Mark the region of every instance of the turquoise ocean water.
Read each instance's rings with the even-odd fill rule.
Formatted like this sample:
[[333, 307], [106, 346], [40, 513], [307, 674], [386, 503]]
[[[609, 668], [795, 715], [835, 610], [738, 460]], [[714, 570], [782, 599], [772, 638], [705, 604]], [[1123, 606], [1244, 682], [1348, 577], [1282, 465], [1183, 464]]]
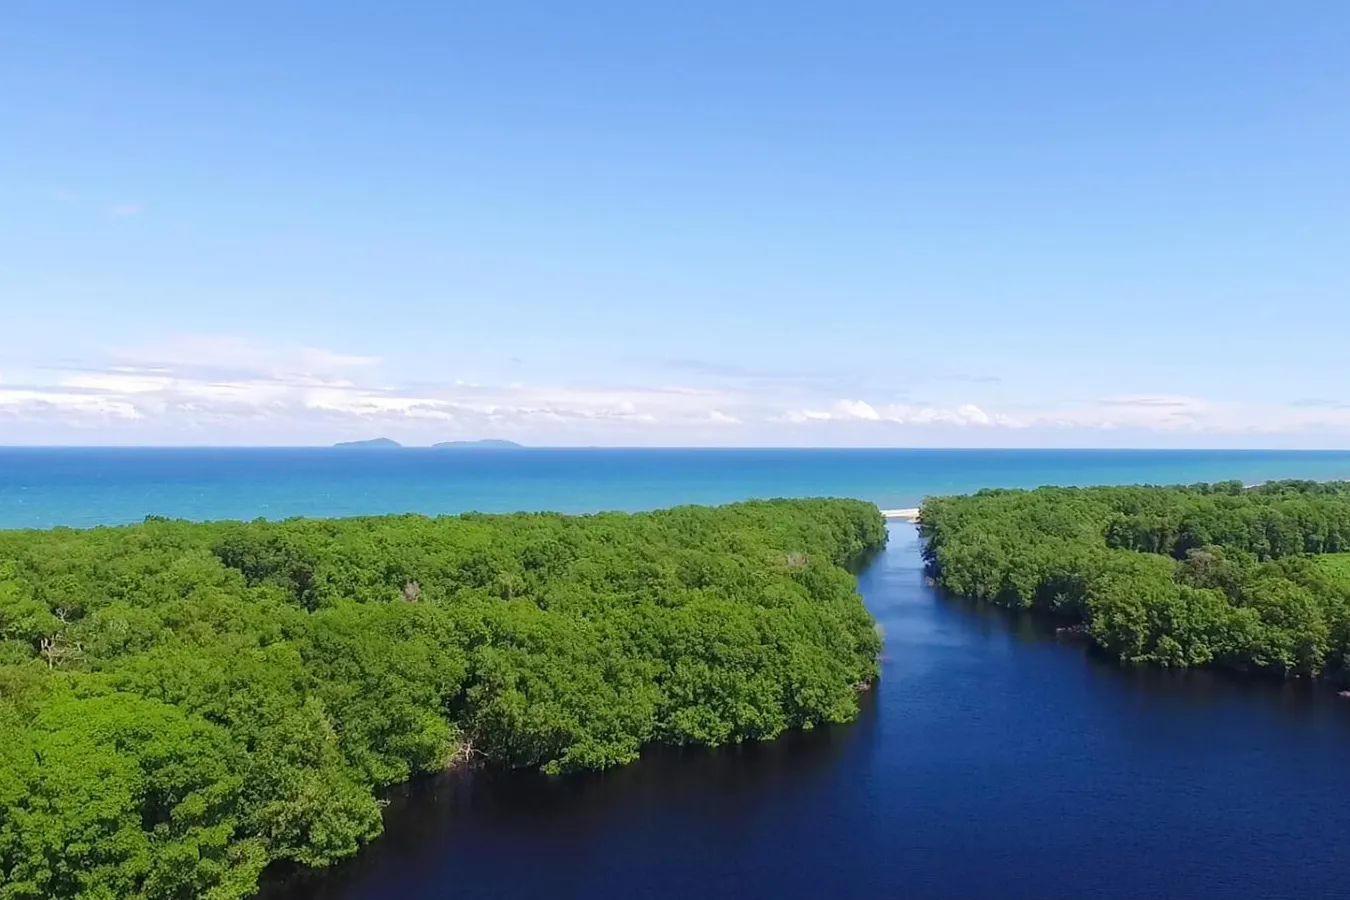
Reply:
[[756, 497], [841, 496], [862, 498], [886, 507], [915, 506], [928, 495], [965, 492], [985, 487], [1032, 487], [1044, 484], [1186, 483], [1230, 479], [1252, 482], [1275, 478], [1350, 479], [1350, 451], [810, 450], [712, 450], [548, 449], [512, 451], [452, 451], [438, 450], [0, 448], [0, 527], [88, 526], [136, 521], [150, 514], [195, 519], [354, 515], [412, 511], [432, 514], [483, 511], [552, 510], [572, 513], [647, 509], [686, 503], [721, 503]]

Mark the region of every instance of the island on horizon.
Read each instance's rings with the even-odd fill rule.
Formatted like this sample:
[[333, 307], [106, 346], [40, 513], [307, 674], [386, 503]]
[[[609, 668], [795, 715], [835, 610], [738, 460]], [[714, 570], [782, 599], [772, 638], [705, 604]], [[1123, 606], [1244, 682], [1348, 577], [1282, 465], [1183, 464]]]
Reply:
[[[468, 450], [507, 450], [524, 449], [523, 445], [509, 440], [495, 439], [481, 439], [479, 440], [459, 440], [435, 443], [430, 448], [435, 449]], [[335, 443], [331, 447], [339, 449], [403, 449], [404, 445], [390, 438], [381, 437], [372, 439], [348, 441]]]
[[432, 449], [482, 449], [503, 450], [524, 449], [523, 445], [510, 440], [494, 439], [481, 439], [479, 440], [459, 440], [436, 443], [432, 445]]
[[403, 446], [398, 442], [388, 438], [381, 437], [372, 439], [334, 443], [333, 448], [346, 449], [399, 449]]

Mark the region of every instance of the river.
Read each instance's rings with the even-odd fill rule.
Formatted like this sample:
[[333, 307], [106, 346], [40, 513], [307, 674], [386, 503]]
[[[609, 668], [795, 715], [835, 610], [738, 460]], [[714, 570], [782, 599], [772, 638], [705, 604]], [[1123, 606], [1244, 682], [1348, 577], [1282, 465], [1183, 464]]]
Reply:
[[458, 898], [734, 897], [1079, 898], [1350, 897], [1345, 837], [1350, 825], [1350, 703], [1319, 686], [1263, 683], [1216, 674], [1124, 670], [1055, 635], [1049, 622], [939, 595], [924, 582], [915, 529], [896, 523], [889, 548], [860, 576], [861, 593], [886, 632], [883, 676], [855, 724], [724, 751], [660, 751], [627, 768], [599, 775], [551, 780], [532, 774], [451, 776], [415, 783], [391, 799], [385, 835], [346, 864], [312, 877], [273, 884], [263, 895], [271, 900], [348, 900]]

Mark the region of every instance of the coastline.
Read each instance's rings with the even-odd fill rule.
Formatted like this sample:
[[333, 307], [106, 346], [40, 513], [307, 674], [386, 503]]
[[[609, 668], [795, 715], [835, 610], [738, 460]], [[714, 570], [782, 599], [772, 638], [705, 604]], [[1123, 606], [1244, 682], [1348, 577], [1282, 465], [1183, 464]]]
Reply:
[[920, 508], [916, 507], [912, 508], [881, 509], [882, 517], [888, 520], [897, 520], [915, 523], [919, 521]]

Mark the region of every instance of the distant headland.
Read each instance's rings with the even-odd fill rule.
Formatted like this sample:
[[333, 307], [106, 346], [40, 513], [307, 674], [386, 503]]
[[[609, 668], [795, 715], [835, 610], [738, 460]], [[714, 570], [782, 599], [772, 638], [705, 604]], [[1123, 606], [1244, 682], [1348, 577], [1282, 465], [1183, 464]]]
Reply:
[[442, 442], [431, 445], [435, 449], [483, 449], [502, 450], [523, 449], [523, 445], [509, 440], [491, 439], [483, 439], [481, 440], [465, 440]]
[[[432, 449], [455, 450], [506, 450], [523, 449], [523, 445], [508, 440], [492, 439], [460, 440], [436, 443], [432, 445]], [[333, 445], [334, 448], [347, 449], [401, 449], [405, 446], [392, 439], [382, 437], [374, 439], [340, 442]]]
[[402, 447], [400, 443], [391, 439], [382, 437], [366, 440], [342, 442], [334, 444], [334, 448], [347, 449], [398, 449]]

